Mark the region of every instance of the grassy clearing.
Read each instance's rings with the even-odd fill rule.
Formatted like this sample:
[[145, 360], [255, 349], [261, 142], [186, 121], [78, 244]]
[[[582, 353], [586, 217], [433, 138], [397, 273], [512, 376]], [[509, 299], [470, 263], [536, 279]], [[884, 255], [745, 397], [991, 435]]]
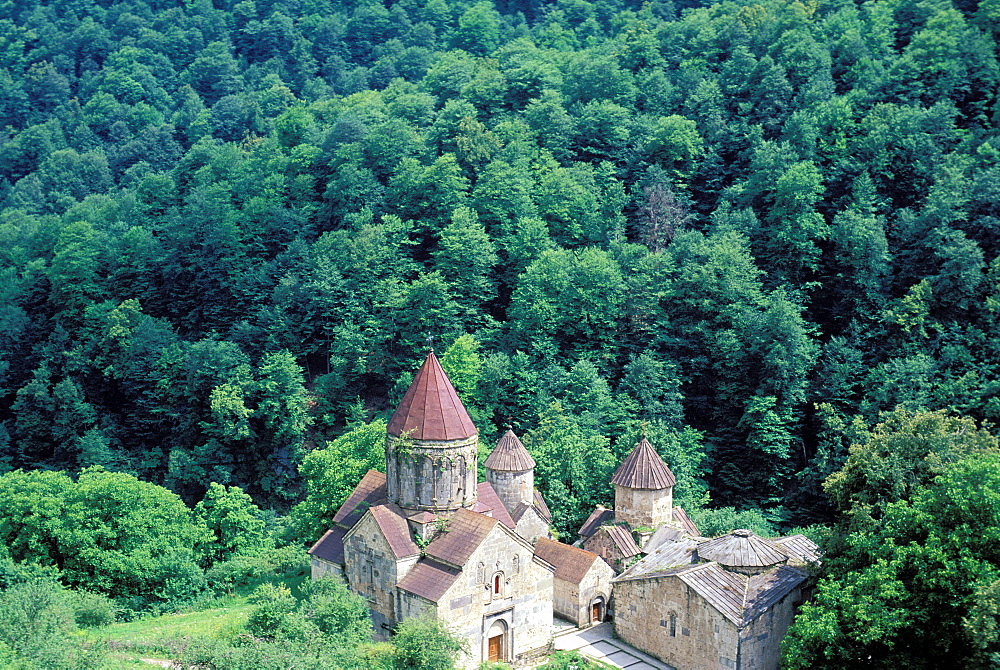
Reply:
[[[129, 670], [140, 667], [149, 668], [154, 667], [140, 659], [169, 660], [172, 648], [181, 640], [195, 638], [225, 637], [236, 634], [241, 630], [254, 606], [248, 602], [249, 595], [258, 584], [254, 584], [240, 589], [233, 595], [217, 598], [205, 604], [202, 609], [167, 614], [124, 622], [88, 631], [85, 637], [94, 642], [107, 643], [113, 657], [106, 670]], [[308, 575], [300, 575], [292, 578], [265, 580], [285, 584], [297, 597]]]

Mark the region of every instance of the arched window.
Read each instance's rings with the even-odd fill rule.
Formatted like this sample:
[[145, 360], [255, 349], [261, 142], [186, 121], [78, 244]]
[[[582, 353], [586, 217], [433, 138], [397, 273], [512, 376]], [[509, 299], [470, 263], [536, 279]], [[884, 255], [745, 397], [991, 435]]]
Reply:
[[498, 572], [493, 575], [492, 582], [492, 594], [494, 598], [503, 597], [503, 589], [504, 581], [502, 572]]

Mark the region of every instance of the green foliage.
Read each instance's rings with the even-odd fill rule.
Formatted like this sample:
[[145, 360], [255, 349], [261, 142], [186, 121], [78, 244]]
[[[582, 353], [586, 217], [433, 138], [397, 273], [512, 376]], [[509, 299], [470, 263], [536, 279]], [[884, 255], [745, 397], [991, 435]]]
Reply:
[[[804, 606], [784, 642], [784, 659], [788, 667], [841, 667], [861, 659], [887, 666], [938, 667], [942, 663], [955, 663], [972, 668], [992, 667], [997, 648], [994, 590], [998, 576], [996, 568], [997, 502], [1000, 491], [1000, 456], [996, 451], [975, 453], [943, 463], [935, 478], [913, 487], [908, 498], [887, 504], [879, 528], [851, 533], [845, 538], [846, 552], [825, 564], [815, 600]], [[926, 621], [935, 621], [935, 635], [929, 639], [925, 634]]]
[[331, 524], [334, 516], [362, 476], [370, 469], [385, 471], [384, 451], [386, 424], [385, 420], [376, 420], [370, 423], [359, 425], [335, 440], [328, 443], [325, 448], [309, 452], [303, 460], [300, 472], [305, 484], [306, 495], [304, 500], [296, 505], [291, 512], [292, 526], [299, 541], [319, 537]]
[[37, 562], [58, 567], [65, 582], [76, 587], [96, 591], [122, 600], [133, 599], [139, 604], [149, 601], [181, 601], [194, 597], [203, 586], [204, 577], [198, 565], [199, 549], [212, 538], [209, 530], [195, 519], [179, 497], [160, 486], [141, 481], [130, 475], [108, 472], [96, 466], [82, 471], [75, 482], [63, 473], [14, 471], [0, 477], [0, 532], [13, 560]]
[[450, 631], [440, 619], [427, 617], [406, 619], [397, 626], [392, 642], [394, 648], [392, 668], [396, 670], [450, 670], [454, 668], [459, 654], [465, 647], [465, 642]]

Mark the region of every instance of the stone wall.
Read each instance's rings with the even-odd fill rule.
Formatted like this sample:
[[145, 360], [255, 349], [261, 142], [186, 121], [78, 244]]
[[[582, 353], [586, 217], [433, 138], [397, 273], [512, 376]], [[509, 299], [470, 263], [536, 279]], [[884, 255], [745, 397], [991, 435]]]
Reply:
[[628, 559], [623, 558], [616, 545], [606, 531], [602, 527], [583, 543], [583, 548], [600, 556], [617, 574], [623, 572], [627, 566], [626, 564]]
[[311, 558], [311, 579], [315, 580], [326, 577], [344, 578], [344, 572], [342, 567], [338, 564], [313, 556]]
[[633, 528], [644, 527], [654, 527], [672, 521], [672, 487], [657, 490], [641, 489], [636, 489], [615, 485], [615, 520], [619, 522], [626, 522]]
[[664, 577], [621, 582], [614, 584], [615, 614], [614, 629], [620, 639], [676, 667], [686, 670], [735, 670], [739, 649], [739, 641], [736, 626], [711, 606], [677, 577]]
[[412, 510], [445, 511], [472, 506], [477, 498], [478, 454], [478, 436], [452, 441], [406, 441], [388, 435], [386, 443], [387, 487], [389, 500], [404, 508]]
[[554, 612], [559, 616], [573, 622], [580, 627], [586, 627], [592, 625], [592, 618], [591, 605], [597, 597], [603, 598], [604, 606], [608, 605], [611, 592], [611, 580], [614, 576], [614, 571], [602, 560], [595, 560], [593, 564], [579, 584], [560, 579], [554, 579]]
[[415, 556], [398, 561], [370, 513], [366, 513], [345, 537], [345, 576], [352, 591], [366, 598], [370, 607], [377, 639], [387, 639], [390, 630], [398, 620], [395, 604], [395, 585], [415, 563], [419, 557]]
[[794, 618], [798, 604], [803, 600], [800, 589], [794, 589], [765, 613], [755, 619], [740, 633], [740, 670], [775, 670], [779, 666], [781, 641], [786, 633]]
[[525, 511], [516, 526], [516, 532], [522, 537], [531, 543], [535, 543], [539, 537], [549, 537], [549, 527], [546, 521], [545, 522], [533, 507]]
[[486, 469], [486, 479], [492, 486], [508, 512], [512, 514], [519, 503], [524, 502], [531, 505], [533, 501], [534, 485], [533, 470], [522, 472], [503, 472]]
[[[505, 660], [512, 662], [549, 643], [552, 635], [553, 572], [534, 558], [532, 547], [498, 523], [469, 559], [459, 577], [438, 602], [438, 616], [458, 634], [468, 640], [469, 650], [462, 662], [463, 667], [475, 668], [488, 657], [487, 634], [495, 626], [506, 629]], [[501, 590], [495, 594], [493, 587], [496, 576], [500, 576]]]

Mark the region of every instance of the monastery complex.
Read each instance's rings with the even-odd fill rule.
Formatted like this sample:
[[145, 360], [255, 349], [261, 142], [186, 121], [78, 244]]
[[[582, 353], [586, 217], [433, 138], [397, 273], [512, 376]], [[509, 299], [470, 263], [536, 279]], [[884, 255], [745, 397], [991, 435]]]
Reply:
[[674, 474], [644, 437], [614, 473], [615, 509], [596, 508], [581, 529], [573, 546], [552, 539], [549, 530], [550, 514], [534, 483], [535, 461], [509, 428], [485, 460], [486, 482], [477, 482], [479, 434], [434, 353], [430, 352], [389, 422], [386, 439], [386, 473], [369, 470], [336, 514], [331, 528], [311, 547], [312, 577], [338, 576], [369, 601], [377, 637], [387, 639], [397, 623], [408, 617], [435, 615], [468, 641], [462, 664], [473, 669], [484, 661], [504, 661], [518, 668], [552, 651], [554, 615], [583, 628], [610, 619], [618, 638], [678, 669], [776, 669], [782, 639], [810, 584], [804, 567], [819, 559], [816, 545], [801, 535], [769, 540], [742, 529], [717, 538], [705, 538], [673, 500]]

